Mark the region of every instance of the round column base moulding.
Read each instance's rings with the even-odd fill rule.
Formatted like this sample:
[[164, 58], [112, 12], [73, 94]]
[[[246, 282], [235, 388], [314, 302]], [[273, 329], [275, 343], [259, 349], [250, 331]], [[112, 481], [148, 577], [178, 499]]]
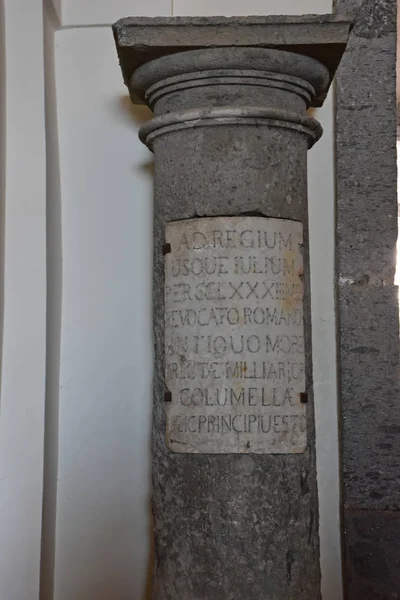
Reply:
[[156, 138], [179, 130], [203, 127], [214, 127], [232, 125], [255, 126], [263, 126], [289, 129], [307, 136], [310, 149], [322, 134], [322, 128], [319, 122], [312, 118], [288, 111], [258, 107], [249, 107], [237, 108], [224, 107], [208, 109], [195, 109], [177, 112], [156, 117], [141, 127], [139, 134], [141, 141], [151, 149]]

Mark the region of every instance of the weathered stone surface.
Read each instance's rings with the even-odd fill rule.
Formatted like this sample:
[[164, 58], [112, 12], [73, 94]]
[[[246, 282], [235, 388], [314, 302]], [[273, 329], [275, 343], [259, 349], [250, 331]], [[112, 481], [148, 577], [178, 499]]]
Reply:
[[[209, 600], [213, 598], [224, 600], [265, 600], [266, 593], [271, 600], [281, 600], [282, 596], [294, 594], [298, 600], [319, 596], [318, 517], [315, 465], [315, 441], [311, 373], [310, 310], [309, 296], [306, 157], [309, 141], [307, 135], [283, 128], [247, 125], [244, 121], [178, 130], [155, 138], [152, 145], [155, 153], [154, 268], [154, 315], [156, 368], [153, 446], [155, 468], [153, 476], [154, 489], [155, 541], [156, 562], [154, 596], [158, 600], [170, 600], [181, 597], [190, 600]], [[164, 258], [162, 254], [166, 224], [171, 221], [202, 217], [236, 216], [246, 214], [299, 220], [304, 226], [304, 297], [306, 381], [309, 402], [307, 408], [307, 448], [302, 455], [234, 455], [174, 454], [165, 445], [164, 323], [164, 298], [160, 290], [164, 277]], [[226, 88], [215, 87], [211, 104], [225, 104]], [[259, 94], [257, 86], [242, 88], [242, 104], [251, 103], [252, 93]], [[173, 113], [177, 104], [181, 108], [182, 94], [174, 94], [167, 108]], [[194, 95], [185, 90], [188, 104], [195, 103]], [[264, 102], [268, 103], [270, 89], [264, 89]]]
[[[331, 78], [327, 69], [297, 46], [300, 55], [260, 45], [276, 45], [278, 38], [288, 50], [287, 19], [247, 19], [155, 20], [151, 37], [147, 22], [119, 23], [115, 31], [124, 73], [132, 96], [146, 98], [156, 117], [141, 129], [141, 138], [155, 153], [154, 259], [153, 288], [155, 355], [153, 439], [153, 500], [155, 540], [154, 600], [271, 600], [320, 598], [319, 546], [312, 377], [307, 203], [307, 150], [322, 134], [317, 122], [305, 114], [309, 106], [316, 103], [316, 92], [322, 99]], [[165, 380], [165, 257], [170, 241], [164, 236], [170, 223], [186, 219], [243, 217], [282, 218], [303, 224], [304, 297], [303, 302], [307, 441], [304, 452], [296, 454], [187, 454], [171, 452], [165, 443], [166, 415], [171, 398]], [[292, 43], [314, 43], [312, 32], [324, 43], [322, 30], [317, 34], [311, 26], [319, 19], [303, 17], [298, 23], [290, 23]], [[337, 38], [325, 23], [326, 51], [340, 57], [343, 50], [343, 28]], [[174, 54], [178, 50], [187, 49], [180, 25], [189, 25], [184, 31], [197, 37], [197, 43], [209, 48]], [[162, 57], [143, 66], [139, 39], [143, 39], [146, 58]], [[321, 62], [328, 63], [320, 44]], [[249, 56], [258, 60], [249, 67]]]
[[399, 597], [400, 587], [400, 554], [399, 550], [400, 530], [400, 512], [371, 510], [354, 511], [350, 510], [344, 512], [344, 528], [346, 537], [345, 566], [347, 577], [347, 597], [351, 600], [393, 600]]
[[391, 32], [396, 32], [396, 13], [397, 5], [396, 0], [335, 0], [336, 7], [339, 14], [345, 15], [353, 20], [355, 24], [354, 34], [358, 37], [373, 38], [379, 38]]
[[[371, 462], [373, 451], [367, 451], [372, 446], [376, 451], [378, 443], [386, 443], [388, 429], [384, 429], [384, 422], [396, 428], [400, 417], [396, 394], [398, 379], [398, 324], [397, 291], [387, 285], [393, 283], [397, 234], [397, 215], [395, 63], [396, 49], [394, 2], [370, 0], [350, 3], [357, 11], [357, 21], [338, 75], [337, 153], [338, 167], [338, 242], [337, 246], [340, 311], [340, 367], [342, 408], [345, 419], [343, 432], [344, 458], [344, 469], [354, 477], [345, 483], [345, 499], [350, 505], [369, 506], [372, 499], [366, 491], [363, 477], [356, 479], [360, 464]], [[380, 479], [393, 476], [393, 453], [389, 456], [380, 450], [374, 461], [379, 461]], [[399, 502], [394, 483], [390, 487], [371, 491], [382, 496], [377, 506], [391, 505]], [[352, 338], [357, 339], [355, 347], [371, 349], [371, 353], [348, 352], [353, 343]], [[376, 419], [382, 419], [381, 429], [376, 428]], [[368, 368], [363, 369], [359, 366], [368, 360]], [[365, 402], [376, 415], [365, 409]]]
[[345, 586], [347, 597], [352, 600], [369, 599], [387, 600], [398, 596], [400, 587], [397, 575], [400, 558], [400, 546], [398, 542], [398, 510], [400, 506], [400, 480], [398, 468], [400, 444], [398, 290], [393, 285], [397, 235], [396, 118], [396, 2], [391, 0], [337, 0], [338, 10], [358, 16], [347, 49], [337, 76], [337, 182], [338, 198], [337, 221], [337, 248], [339, 316], [339, 358], [340, 396], [342, 415], [342, 442], [343, 492], [345, 507], [344, 547], [345, 551]]
[[339, 15], [347, 15], [355, 23], [357, 16], [360, 6], [365, 0], [333, 0], [333, 7], [334, 11]]
[[342, 445], [344, 497], [346, 506], [383, 509], [400, 509], [400, 481], [399, 458], [400, 454], [399, 363], [398, 287], [374, 287], [370, 285], [346, 285], [340, 288], [340, 333], [341, 363], [340, 382], [342, 413]]
[[[337, 96], [337, 115], [338, 222], [337, 226], [338, 266], [340, 276], [357, 280], [370, 277], [372, 284], [393, 282], [396, 260], [395, 248], [397, 239], [396, 102], [396, 33], [389, 34], [372, 40], [352, 36], [338, 75]], [[355, 69], [358, 75], [355, 81]], [[371, 78], [374, 73], [374, 84]]]
[[[297, 16], [206, 17], [123, 18], [113, 26], [119, 56], [125, 82], [129, 87], [132, 75], [138, 67], [156, 58], [187, 50], [224, 47], [241, 48], [277, 48], [295, 53], [298, 59], [302, 56], [315, 58], [327, 68], [332, 79], [347, 43], [350, 23], [346, 17], [337, 17], [333, 15], [305, 15]], [[141, 89], [134, 86], [130, 89], [133, 102], [143, 102], [143, 94]], [[313, 98], [313, 106], [321, 106], [326, 94], [321, 89]], [[213, 66], [209, 62], [209, 68], [223, 68], [223, 65]]]
[[171, 395], [166, 403], [167, 445], [173, 452], [192, 453], [267, 453], [280, 454], [304, 452], [306, 445], [306, 403], [302, 402], [305, 386], [303, 307], [303, 245], [302, 224], [296, 221], [243, 216], [239, 217], [205, 218], [171, 222], [167, 224], [165, 238], [170, 250], [165, 257], [165, 326], [166, 386]]
[[[154, 382], [153, 477], [153, 502], [155, 521], [155, 549], [156, 559], [154, 594], [155, 600], [213, 600], [266, 600], [278, 600], [291, 594], [300, 600], [318, 597], [320, 584], [314, 417], [312, 389], [310, 309], [308, 255], [306, 155], [308, 142], [305, 136], [264, 126], [255, 128], [240, 125], [183, 130], [155, 139], [154, 282], [154, 318], [156, 369]], [[164, 320], [164, 298], [163, 294], [165, 225], [175, 220], [226, 215], [242, 215], [248, 213], [298, 220], [304, 224], [304, 302], [307, 409], [307, 448], [302, 455], [216, 455], [171, 453], [165, 445]]]

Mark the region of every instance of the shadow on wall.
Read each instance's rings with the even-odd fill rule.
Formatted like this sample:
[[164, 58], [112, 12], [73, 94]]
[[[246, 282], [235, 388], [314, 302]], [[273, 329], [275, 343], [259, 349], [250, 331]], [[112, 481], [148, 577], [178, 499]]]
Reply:
[[[128, 127], [134, 126], [133, 134], [136, 135], [136, 131], [153, 117], [151, 110], [146, 105], [134, 105], [128, 96], [121, 96], [118, 100], [118, 105], [117, 109], [120, 115], [124, 115]], [[146, 581], [143, 600], [151, 600], [152, 594], [152, 579], [154, 559], [154, 526], [151, 497], [152, 483], [150, 472], [150, 483], [149, 481], [150, 496], [148, 502], [148, 507], [149, 515], [148, 520], [149, 526], [148, 530], [149, 540], [149, 551]], [[132, 164], [131, 169], [136, 171], [138, 167], [153, 183], [154, 173], [154, 161], [151, 154], [150, 160], [146, 160], [139, 164]], [[149, 449], [150, 457], [152, 456], [151, 439], [150, 435], [149, 444]], [[151, 390], [148, 397], [153, 398], [153, 390]], [[149, 255], [152, 255], [152, 247]], [[153, 214], [153, 209], [150, 213]]]
[[[120, 96], [118, 106], [119, 112], [124, 114], [126, 118], [127, 126], [135, 125], [135, 130], [143, 125], [153, 117], [153, 114], [147, 106], [143, 105], [134, 105], [128, 96]], [[154, 160], [151, 159], [139, 165], [140, 169], [147, 173], [149, 177], [153, 178], [154, 174]], [[137, 170], [137, 165], [131, 167]]]

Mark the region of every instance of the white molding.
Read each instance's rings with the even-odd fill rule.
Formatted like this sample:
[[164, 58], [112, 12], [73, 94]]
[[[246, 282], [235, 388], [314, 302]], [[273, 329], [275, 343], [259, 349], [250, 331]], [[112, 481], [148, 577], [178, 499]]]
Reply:
[[336, 327], [334, 284], [335, 278], [335, 217], [334, 126], [333, 90], [331, 89], [323, 107], [314, 112], [314, 116], [322, 123], [324, 134], [321, 139], [309, 153], [308, 186], [310, 243], [311, 295], [314, 397], [316, 429], [316, 451], [318, 484], [321, 581], [322, 600], [343, 600], [340, 528], [339, 426], [338, 411]]
[[0, 598], [6, 600], [38, 600], [41, 542], [45, 384], [46, 282], [46, 213], [45, 150], [42, 0], [4, 0], [5, 72], [1, 86], [5, 88], [6, 116], [6, 130], [2, 132], [5, 163], [5, 228], [4, 267], [4, 313], [2, 361], [0, 432], [0, 525], [2, 550], [0, 564]]
[[41, 560], [40, 600], [54, 600], [54, 574], [57, 499], [58, 447], [60, 344], [60, 334], [62, 307], [62, 262], [61, 249], [62, 241], [60, 183], [58, 141], [57, 102], [55, 86], [55, 67], [54, 62], [55, 38], [57, 23], [51, 6], [45, 4], [44, 15], [45, 122], [46, 128], [46, 136], [47, 224], [47, 290], [46, 369], [46, 394], [43, 492], [43, 518]]
[[172, 0], [53, 0], [57, 14], [59, 14], [61, 27], [71, 27], [105, 25], [110, 25], [120, 18], [131, 16], [171, 16], [172, 12]]
[[63, 18], [63, 0], [44, 0], [44, 4], [50, 14], [52, 13], [56, 16], [58, 23], [57, 22], [58, 27], [62, 22]]
[[333, 11], [332, 0], [234, 0], [173, 0], [173, 16], [210, 16], [217, 15], [230, 16], [263, 15], [278, 15], [289, 14], [293, 15], [310, 14], [319, 14], [330, 13]]
[[180, 16], [247, 15], [251, 14], [256, 15], [299, 14], [312, 13], [316, 14], [329, 13], [333, 11], [332, 0], [201, 0], [46, 0], [51, 3], [58, 18], [61, 27], [73, 27], [110, 25], [120, 18], [130, 16]]

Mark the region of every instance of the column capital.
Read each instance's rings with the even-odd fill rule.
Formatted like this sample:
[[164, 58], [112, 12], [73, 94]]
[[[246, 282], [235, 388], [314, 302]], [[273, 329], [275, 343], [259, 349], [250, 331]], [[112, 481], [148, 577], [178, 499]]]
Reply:
[[[139, 68], [155, 60], [191, 50], [214, 49], [214, 55], [210, 54], [212, 64], [207, 65], [211, 69], [231, 68], [248, 69], [260, 69], [261, 53], [253, 57], [243, 52], [241, 61], [239, 55], [233, 53], [239, 49], [255, 51], [265, 49], [274, 49], [294, 54], [292, 67], [289, 67], [289, 74], [295, 74], [298, 64], [307, 64], [307, 58], [316, 60], [324, 66], [328, 73], [327, 81], [318, 81], [314, 95], [311, 100], [311, 106], [318, 106], [322, 104], [346, 46], [352, 22], [347, 18], [334, 15], [304, 15], [299, 16], [207, 17], [192, 17], [124, 18], [114, 24], [113, 29], [124, 80], [129, 89], [133, 103], [144, 103], [146, 77], [142, 74], [146, 71], [148, 84], [157, 74], [157, 68], [151, 65], [147, 71], [139, 70], [140, 75], [135, 74]], [[170, 76], [182, 74], [184, 57], [180, 57], [179, 64], [170, 59], [160, 64], [171, 69]], [[205, 70], [207, 55], [203, 55], [203, 62], [200, 58], [198, 65], [191, 65], [192, 70]], [[227, 64], [217, 50], [230, 47], [230, 58]], [[267, 65], [267, 71], [279, 71], [279, 65]]]
[[322, 104], [345, 47], [350, 26], [348, 21], [330, 16], [217, 18], [129, 18], [116, 22], [114, 32], [124, 78], [134, 103], [145, 103], [153, 110], [155, 118], [140, 129], [140, 138], [151, 150], [157, 137], [184, 129], [237, 124], [289, 129], [306, 136], [310, 148], [323, 133], [319, 123], [306, 114], [308, 107]]

